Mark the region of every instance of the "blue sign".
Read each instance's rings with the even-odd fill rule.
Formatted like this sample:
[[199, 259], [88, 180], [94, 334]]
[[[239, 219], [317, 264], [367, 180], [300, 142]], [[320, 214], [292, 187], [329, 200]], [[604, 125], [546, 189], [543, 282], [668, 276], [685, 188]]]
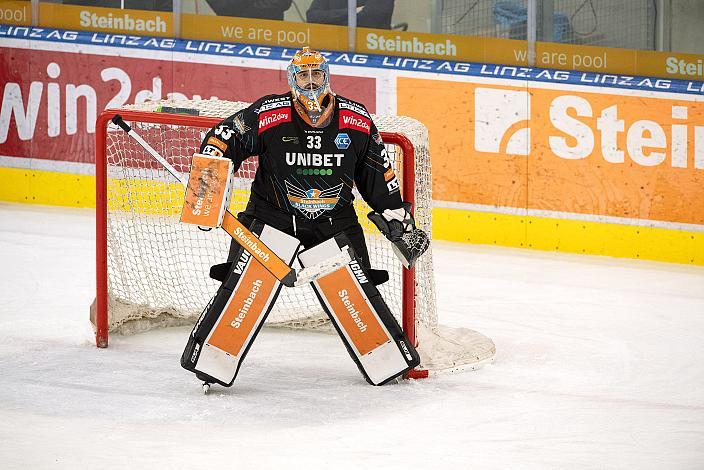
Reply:
[[347, 133], [339, 133], [335, 139], [335, 143], [338, 149], [343, 150], [347, 149], [350, 145], [351, 144], [351, 140]]
[[[344, 65], [468, 76], [501, 78], [521, 81], [532, 80], [536, 81], [607, 87], [704, 95], [704, 81], [645, 77], [602, 73], [547, 69], [535, 67], [513, 66], [480, 63], [341, 52], [323, 52], [331, 65]], [[235, 57], [268, 59], [289, 62], [297, 50], [292, 48], [246, 44], [178, 39], [94, 32], [73, 31], [53, 28], [41, 28], [0, 24], [0, 38], [19, 38], [43, 41], [178, 52]]]

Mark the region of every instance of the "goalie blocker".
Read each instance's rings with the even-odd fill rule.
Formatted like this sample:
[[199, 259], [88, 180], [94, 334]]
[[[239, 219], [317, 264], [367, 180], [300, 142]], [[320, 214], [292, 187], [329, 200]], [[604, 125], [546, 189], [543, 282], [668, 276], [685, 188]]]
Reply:
[[[420, 364], [419, 355], [393, 316], [368, 273], [354, 258], [349, 264], [327, 275], [321, 277], [312, 283], [315, 293], [354, 361], [365, 378], [371, 385], [382, 385], [412, 369]], [[344, 234], [338, 234], [331, 239], [300, 253], [299, 260], [304, 267], [318, 263], [325, 259], [338, 255], [342, 249], [350, 244]]]
[[[181, 358], [182, 367], [196, 373], [197, 377], [205, 382], [231, 386], [248, 351], [273, 306], [282, 286], [280, 281], [247, 251], [240, 247], [234, 262], [228, 265], [228, 271], [221, 286], [214, 297], [201, 315], [191, 333], [187, 344]], [[259, 239], [270, 247], [275, 254], [290, 265], [300, 245], [298, 240], [255, 219], [250, 229]]]

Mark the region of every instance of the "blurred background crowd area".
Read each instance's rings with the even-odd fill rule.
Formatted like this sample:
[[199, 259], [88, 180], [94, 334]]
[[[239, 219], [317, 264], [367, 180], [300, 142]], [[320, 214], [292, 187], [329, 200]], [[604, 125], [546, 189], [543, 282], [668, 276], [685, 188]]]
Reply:
[[340, 25], [348, 25], [349, 11], [354, 11], [358, 27], [374, 28], [427, 33], [504, 38], [524, 40], [528, 39], [528, 17], [530, 7], [536, 9], [537, 41], [645, 50], [671, 51], [696, 54], [704, 51], [704, 0], [414, 0], [126, 0], [47, 0], [40, 3], [57, 3], [114, 8], [175, 12], [187, 14], [212, 15]]

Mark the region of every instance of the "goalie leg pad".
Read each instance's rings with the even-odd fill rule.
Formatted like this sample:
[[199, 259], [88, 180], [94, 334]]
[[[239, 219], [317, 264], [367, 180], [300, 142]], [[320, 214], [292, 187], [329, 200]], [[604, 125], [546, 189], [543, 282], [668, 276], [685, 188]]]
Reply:
[[[181, 358], [182, 367], [197, 374], [200, 379], [226, 386], [231, 386], [250, 347], [259, 332], [279, 293], [282, 286], [280, 282], [244, 249], [240, 248], [239, 256], [229, 266], [229, 270], [220, 288], [202, 314], [194, 328]], [[282, 232], [255, 220], [249, 228], [280, 257], [290, 265], [300, 245], [298, 240]]]
[[[368, 274], [357, 259], [353, 259], [348, 265], [318, 279], [311, 284], [323, 308], [327, 313], [351, 356], [367, 381], [373, 385], [381, 385], [401, 375], [420, 364], [419, 355], [399, 325]], [[338, 234], [333, 238], [300, 253], [299, 260], [304, 267], [312, 265], [339, 253], [342, 247], [348, 246], [349, 242], [343, 234]]]

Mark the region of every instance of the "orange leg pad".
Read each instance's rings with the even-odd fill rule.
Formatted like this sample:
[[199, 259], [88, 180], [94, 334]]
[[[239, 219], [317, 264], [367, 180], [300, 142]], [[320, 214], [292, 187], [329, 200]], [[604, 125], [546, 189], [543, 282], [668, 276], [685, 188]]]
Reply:
[[[191, 335], [181, 360], [183, 367], [196, 373], [206, 381], [219, 383], [226, 386], [232, 385], [243, 360], [272, 307], [282, 286], [279, 280], [272, 274], [254, 257], [241, 247], [239, 257], [232, 265], [226, 278], [213, 300], [202, 314]], [[281, 258], [290, 264], [300, 244], [298, 240], [255, 220], [251, 230]]]
[[[369, 276], [355, 258], [349, 264], [313, 282], [313, 288], [353, 359], [368, 382], [374, 385], [381, 385], [401, 375], [419, 364], [419, 356], [400, 327], [374, 284], [369, 280]], [[340, 234], [333, 238], [301, 253], [299, 259], [304, 267], [316, 264], [340, 253], [342, 247], [349, 244], [345, 236]]]

